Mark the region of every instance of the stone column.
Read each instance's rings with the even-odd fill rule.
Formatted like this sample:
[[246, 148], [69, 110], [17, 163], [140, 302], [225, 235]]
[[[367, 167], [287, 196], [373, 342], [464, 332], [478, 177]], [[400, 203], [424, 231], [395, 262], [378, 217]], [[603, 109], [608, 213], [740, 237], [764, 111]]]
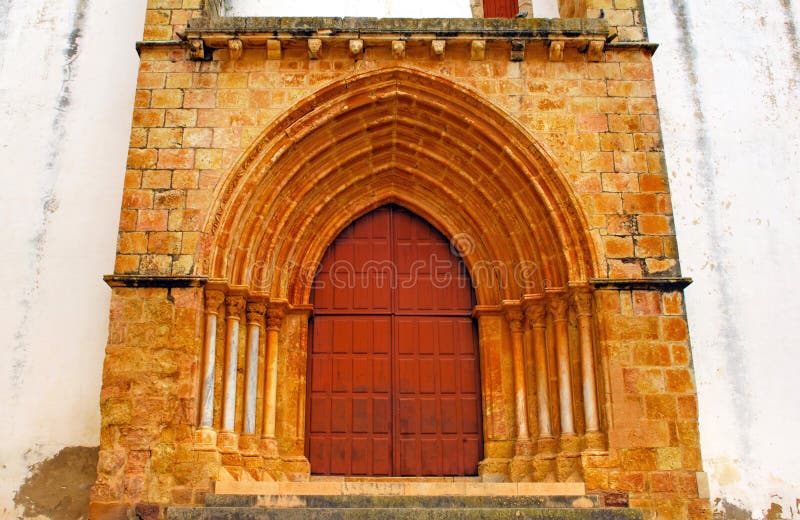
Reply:
[[550, 312], [554, 320], [557, 363], [558, 371], [559, 407], [561, 422], [561, 436], [575, 435], [573, 412], [568, 334], [568, 303], [563, 296], [559, 295], [550, 299], [548, 303]]
[[530, 469], [532, 450], [528, 421], [527, 398], [525, 379], [524, 339], [523, 334], [523, 321], [524, 315], [517, 304], [506, 309], [506, 315], [511, 333], [513, 364], [514, 396], [516, 420], [516, 438], [514, 458], [512, 460], [510, 470], [512, 481], [530, 480]]
[[245, 299], [240, 296], [227, 296], [226, 301], [226, 340], [223, 387], [222, 416], [222, 428], [219, 436], [218, 445], [221, 452], [238, 452], [238, 436], [235, 432], [235, 417], [238, 362], [238, 352], [240, 315], [245, 306]]
[[582, 480], [579, 473], [580, 455], [580, 441], [576, 434], [574, 424], [572, 388], [568, 331], [568, 299], [561, 294], [554, 294], [548, 302], [550, 312], [553, 318], [555, 337], [559, 395], [559, 409], [561, 422], [560, 451], [557, 462], [558, 479], [562, 481], [577, 481]]
[[574, 292], [574, 300], [577, 313], [581, 355], [582, 386], [586, 432], [585, 437], [587, 448], [595, 450], [605, 450], [605, 440], [600, 430], [600, 425], [598, 407], [594, 352], [594, 337], [592, 327], [592, 293], [586, 289]]
[[221, 291], [211, 290], [205, 290], [205, 334], [203, 352], [202, 380], [200, 410], [200, 427], [197, 432], [195, 441], [197, 445], [212, 447], [216, 445], [216, 433], [213, 427], [214, 403], [214, 387], [216, 359], [216, 335], [218, 312], [219, 308], [225, 297]]
[[263, 326], [266, 309], [266, 304], [255, 302], [248, 302], [247, 309], [247, 352], [245, 358], [244, 411], [243, 430], [239, 445], [242, 452], [254, 455], [258, 453], [258, 437], [256, 433], [257, 397], [258, 370], [261, 330]]
[[537, 406], [538, 430], [536, 457], [534, 463], [534, 480], [549, 482], [555, 480], [555, 464], [556, 440], [553, 433], [550, 410], [550, 404], [546, 347], [547, 307], [542, 299], [531, 301], [526, 308], [526, 317], [531, 331], [535, 371]]
[[272, 303], [267, 310], [266, 339], [266, 357], [265, 368], [266, 372], [264, 394], [263, 422], [261, 446], [262, 455], [268, 459], [278, 459], [279, 455], [276, 437], [276, 417], [279, 333], [285, 314], [285, 305]]

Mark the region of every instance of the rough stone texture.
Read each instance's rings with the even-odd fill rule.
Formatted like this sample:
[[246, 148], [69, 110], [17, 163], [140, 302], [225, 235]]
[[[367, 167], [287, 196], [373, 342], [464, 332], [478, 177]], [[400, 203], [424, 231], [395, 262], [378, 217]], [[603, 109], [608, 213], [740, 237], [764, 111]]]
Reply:
[[[502, 303], [530, 298], [560, 299], [591, 279], [656, 279], [651, 287], [634, 290], [610, 283], [595, 293], [594, 359], [602, 428], [599, 442], [586, 433], [576, 312], [565, 314], [576, 434], [561, 439], [561, 451], [551, 470], [562, 480], [582, 478], [590, 489], [628, 493], [631, 506], [677, 518], [708, 516], [708, 500], [698, 498], [697, 472], [701, 472], [695, 392], [682, 292], [670, 288], [680, 273], [648, 46], [607, 47], [599, 62], [590, 61], [582, 48], [566, 45], [561, 62], [549, 61], [548, 39], [555, 32], [586, 36], [606, 25], [595, 20], [503, 20], [243, 19], [192, 21], [194, 36], [227, 31], [285, 31], [282, 59], [267, 59], [266, 45], [245, 45], [240, 59], [231, 60], [226, 49], [207, 51], [206, 61], [191, 61], [182, 46], [140, 46], [141, 64], [122, 207], [115, 273], [120, 280], [197, 275], [218, 279], [220, 291], [283, 302], [290, 311], [273, 325], [278, 329], [277, 458], [270, 444], [256, 457], [194, 445], [203, 323], [201, 288], [115, 287], [101, 401], [103, 428], [98, 480], [93, 491], [94, 508], [128, 505], [201, 503], [213, 480], [308, 478], [308, 464], [303, 455], [308, 298], [300, 263], [320, 257], [339, 229], [372, 204], [400, 200], [451, 235], [478, 237], [468, 258], [477, 287], [485, 414], [485, 458], [480, 470], [486, 479], [506, 479], [516, 440], [512, 384], [511, 336]], [[540, 34], [548, 38], [528, 43], [521, 61], [512, 62], [510, 40], [487, 41], [484, 61], [473, 61], [470, 40], [451, 40], [444, 58], [433, 55], [429, 42], [409, 39], [404, 57], [392, 52], [390, 42], [367, 44], [364, 53], [351, 57], [347, 38], [326, 37], [315, 60], [309, 59], [307, 36], [324, 29], [397, 33], [495, 31], [504, 36]], [[188, 2], [150, 0], [148, 13], [153, 39], [167, 39], [183, 29]], [[479, 266], [494, 261], [532, 261], [536, 268], [520, 285], [491, 287]], [[219, 426], [227, 320], [223, 305], [217, 321], [214, 424]], [[235, 431], [241, 431], [244, 349], [239, 348]], [[262, 414], [265, 362], [262, 347], [257, 411]], [[549, 349], [556, 339], [553, 317], [545, 324]], [[550, 412], [558, 434], [558, 399], [552, 399]], [[241, 326], [238, 345], [246, 345], [246, 327]], [[553, 377], [551, 396], [561, 391]], [[466, 207], [476, 221], [460, 216]]]

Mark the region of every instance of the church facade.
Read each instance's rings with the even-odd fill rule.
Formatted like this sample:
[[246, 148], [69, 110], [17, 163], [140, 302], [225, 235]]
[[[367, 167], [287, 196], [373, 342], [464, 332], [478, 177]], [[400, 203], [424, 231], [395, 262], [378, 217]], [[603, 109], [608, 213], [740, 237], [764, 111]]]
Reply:
[[[475, 3], [473, 19], [224, 18], [216, 1], [149, 0], [122, 205], [115, 272], [105, 278], [113, 290], [109, 337], [103, 371], [101, 445], [90, 515], [100, 519], [148, 508], [198, 504], [219, 488], [254, 489], [261, 483], [307, 482], [315, 477], [448, 478], [472, 483], [571, 484], [661, 518], [703, 518], [711, 515], [699, 446], [697, 400], [682, 290], [691, 282], [681, 277], [650, 57], [653, 53], [638, 2], [599, 0], [560, 3], [561, 19], [538, 19], [530, 6], [500, 2]], [[527, 9], [528, 17], [504, 17]]]

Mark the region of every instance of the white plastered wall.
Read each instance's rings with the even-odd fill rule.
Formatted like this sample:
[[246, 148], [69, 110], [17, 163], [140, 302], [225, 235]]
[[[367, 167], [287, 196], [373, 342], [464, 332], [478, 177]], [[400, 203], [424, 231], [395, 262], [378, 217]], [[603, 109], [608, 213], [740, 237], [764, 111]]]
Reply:
[[0, 0], [0, 245], [0, 414], [0, 518], [14, 518], [14, 495], [28, 474], [28, 467], [70, 446], [97, 446], [99, 442], [99, 389], [107, 333], [110, 292], [101, 277], [113, 270], [120, 201], [138, 64], [134, 43], [141, 38], [146, 0], [109, 1], [105, 0]]
[[[661, 44], [654, 62], [683, 274], [696, 279], [686, 294], [700, 404], [701, 447], [713, 497], [728, 501], [761, 519], [774, 502], [782, 507], [782, 518], [798, 518], [797, 501], [800, 497], [800, 392], [797, 387], [800, 362], [800, 281], [796, 274], [800, 259], [800, 105], [797, 94], [800, 66], [797, 30], [800, 12], [791, 0], [729, 1], [645, 0], [650, 39]], [[732, 508], [720, 502], [717, 509]]]
[[[713, 496], [762, 517], [773, 502], [782, 506], [784, 518], [797, 517], [796, 499], [800, 497], [800, 458], [796, 440], [800, 427], [800, 393], [797, 388], [800, 299], [800, 283], [793, 273], [800, 257], [798, 192], [800, 188], [800, 105], [795, 94], [800, 78], [800, 53], [797, 40], [798, 12], [791, 0], [730, 1], [645, 0], [651, 40], [662, 44], [654, 60], [683, 271], [696, 282], [686, 291], [700, 399], [702, 448]], [[98, 401], [110, 292], [100, 279], [112, 269], [137, 65], [134, 44], [141, 36], [146, 0], [0, 0], [0, 177], [0, 288], [0, 407], [6, 419], [0, 423], [0, 518], [16, 516], [13, 495], [27, 476], [29, 467], [68, 446], [97, 446], [99, 434]], [[305, 2], [238, 0], [230, 14], [470, 17], [469, 0], [314, 0]], [[533, 13], [538, 16], [556, 16], [555, 0], [536, 0]]]

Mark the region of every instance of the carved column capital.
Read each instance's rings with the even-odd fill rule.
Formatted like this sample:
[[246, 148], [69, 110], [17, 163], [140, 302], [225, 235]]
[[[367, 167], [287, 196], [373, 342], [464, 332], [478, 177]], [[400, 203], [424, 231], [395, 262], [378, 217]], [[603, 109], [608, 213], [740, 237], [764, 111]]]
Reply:
[[228, 296], [225, 300], [227, 317], [239, 319], [239, 317], [244, 310], [246, 306], [246, 299], [241, 296]]
[[563, 321], [567, 320], [567, 315], [569, 304], [568, 300], [564, 296], [563, 294], [553, 294], [548, 301], [547, 305], [550, 313], [553, 317], [555, 321]]
[[205, 308], [205, 312], [208, 314], [218, 314], [219, 308], [222, 303], [225, 299], [225, 296], [223, 292], [215, 290], [206, 290], [204, 294], [205, 302], [204, 300]]
[[271, 330], [276, 331], [280, 329], [283, 320], [286, 314], [286, 310], [284, 305], [277, 305], [273, 304], [268, 307], [266, 312], [267, 316], [267, 324], [266, 326], [267, 330]]
[[592, 314], [593, 295], [590, 291], [584, 290], [579, 290], [574, 292], [572, 296], [577, 313], [580, 316], [591, 316]]
[[536, 301], [532, 301], [527, 304], [525, 308], [525, 315], [527, 322], [528, 328], [542, 328], [546, 327], [547, 306], [544, 300], [538, 300]]
[[523, 329], [523, 325], [524, 315], [521, 309], [517, 308], [511, 308], [506, 310], [506, 316], [512, 333], [521, 333]]
[[259, 324], [263, 323], [264, 317], [267, 311], [267, 307], [264, 303], [258, 302], [248, 302], [246, 312], [247, 310], [247, 322], [250, 323]]

